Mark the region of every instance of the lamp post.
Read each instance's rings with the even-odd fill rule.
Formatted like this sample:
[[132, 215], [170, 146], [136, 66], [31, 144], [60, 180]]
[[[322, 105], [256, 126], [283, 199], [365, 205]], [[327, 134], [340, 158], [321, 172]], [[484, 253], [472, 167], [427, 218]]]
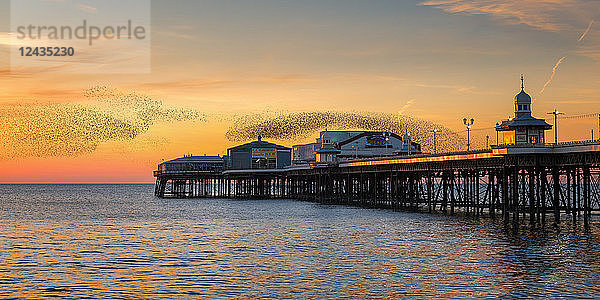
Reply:
[[430, 132], [433, 132], [434, 148], [434, 154], [437, 154], [437, 133], [442, 131], [437, 129], [434, 129]]
[[496, 123], [496, 146], [500, 145], [499, 144], [499, 132], [497, 128], [500, 124], [498, 123]]
[[384, 135], [386, 143], [385, 145], [386, 149], [386, 156], [389, 156], [389, 149], [390, 133], [388, 132], [384, 132]]
[[474, 119], [472, 117], [469, 121], [467, 118], [464, 118], [463, 121], [464, 125], [467, 127], [468, 139], [467, 147], [467, 151], [470, 151], [470, 134], [471, 128], [474, 123]]
[[489, 148], [489, 135], [486, 135], [486, 149]]
[[554, 142], [555, 145], [558, 144], [558, 128], [557, 119], [558, 115], [564, 115], [564, 113], [560, 112], [559, 113], [556, 109], [552, 112], [546, 113], [549, 115], [554, 115], [554, 127], [555, 131]]

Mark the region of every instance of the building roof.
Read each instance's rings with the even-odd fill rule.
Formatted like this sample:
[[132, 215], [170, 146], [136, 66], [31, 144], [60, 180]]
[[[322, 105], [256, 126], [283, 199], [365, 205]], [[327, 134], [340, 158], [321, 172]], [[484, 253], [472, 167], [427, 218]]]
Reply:
[[502, 131], [513, 130], [518, 127], [530, 127], [541, 128], [545, 130], [551, 129], [552, 125], [548, 124], [545, 120], [535, 118], [531, 116], [527, 116], [529, 117], [524, 117], [516, 118], [509, 120], [505, 120], [495, 128], [498, 131]]
[[[337, 144], [339, 146], [337, 147], [342, 146], [353, 142], [361, 138], [366, 136], [379, 135], [383, 135], [387, 132], [377, 131], [364, 131], [364, 132], [351, 138], [341, 142]], [[390, 133], [390, 137], [394, 137], [397, 139], [402, 140], [402, 137], [394, 133]]]
[[341, 153], [341, 150], [338, 149], [333, 146], [335, 145], [329, 144], [323, 144], [321, 148], [313, 153], [322, 154], [332, 153], [337, 154]]
[[519, 104], [530, 104], [532, 100], [531, 96], [529, 95], [522, 89], [520, 93], [515, 96], [515, 102]]
[[160, 164], [175, 163], [222, 163], [225, 161], [219, 156], [185, 156], [180, 158], [179, 158], [168, 161], [162, 163]]
[[248, 143], [234, 147], [228, 149], [228, 151], [235, 151], [250, 150], [254, 148], [275, 148], [278, 150], [291, 150], [291, 148], [264, 141], [263, 141], [259, 139], [259, 140]]

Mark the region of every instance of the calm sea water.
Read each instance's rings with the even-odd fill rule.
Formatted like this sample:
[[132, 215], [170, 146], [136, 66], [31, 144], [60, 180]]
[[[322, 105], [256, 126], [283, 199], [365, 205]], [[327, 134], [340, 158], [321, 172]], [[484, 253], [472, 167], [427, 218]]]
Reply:
[[170, 200], [154, 198], [152, 185], [2, 185], [0, 191], [0, 297], [32, 297], [41, 296], [123, 298], [257, 298], [341, 298], [476, 297], [600, 297], [600, 232], [597, 219], [589, 231], [566, 224], [559, 230], [512, 232], [489, 220], [475, 220], [459, 217], [334, 206], [284, 200], [243, 201], [206, 199]]

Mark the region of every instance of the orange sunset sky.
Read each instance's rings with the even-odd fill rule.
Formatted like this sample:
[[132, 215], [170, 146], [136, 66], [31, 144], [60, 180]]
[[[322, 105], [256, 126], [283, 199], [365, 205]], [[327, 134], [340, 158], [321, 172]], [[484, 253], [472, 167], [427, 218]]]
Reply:
[[[0, 145], [0, 183], [152, 183], [152, 171], [161, 160], [188, 154], [224, 154], [228, 148], [241, 142], [227, 139], [225, 133], [239, 115], [323, 111], [400, 113], [435, 122], [465, 136], [462, 117], [475, 117], [475, 129], [488, 128], [473, 133], [480, 139], [487, 134], [496, 135], [488, 129], [512, 114], [512, 98], [519, 92], [521, 72], [525, 74], [525, 90], [534, 98], [533, 115], [544, 118], [555, 108], [566, 113], [566, 117], [600, 112], [600, 2], [593, 0], [518, 0], [318, 1], [152, 1], [151, 54], [151, 72], [147, 74], [69, 74], [54, 70], [10, 68], [11, 35], [9, 1], [0, 0]], [[111, 131], [93, 126], [80, 133], [78, 127], [92, 109], [126, 122], [131, 119], [126, 109], [94, 102], [85, 91], [98, 86], [160, 101], [161, 111], [171, 109], [195, 112], [194, 118], [154, 118], [132, 138], [99, 138], [94, 130]], [[598, 137], [598, 117], [561, 119], [560, 140], [590, 139], [592, 129]], [[56, 5], [91, 7], [92, 1], [56, 1]], [[270, 140], [287, 145], [314, 140], [315, 136], [303, 137], [296, 140]], [[548, 131], [547, 140], [552, 142], [554, 134]]]

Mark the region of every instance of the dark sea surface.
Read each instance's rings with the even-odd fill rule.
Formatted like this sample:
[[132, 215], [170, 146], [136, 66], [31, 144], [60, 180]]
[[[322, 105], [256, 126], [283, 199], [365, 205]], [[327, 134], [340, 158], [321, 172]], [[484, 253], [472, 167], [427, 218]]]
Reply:
[[30, 298], [56, 296], [70, 298], [321, 298], [388, 298], [559, 297], [600, 298], [600, 220], [596, 217], [589, 231], [567, 222], [558, 230], [549, 225], [546, 230], [523, 229], [516, 233], [489, 219], [472, 219], [462, 216], [446, 216], [338, 206], [328, 206], [289, 200], [274, 200], [160, 199], [154, 197], [152, 185], [0, 185], [0, 297]]

